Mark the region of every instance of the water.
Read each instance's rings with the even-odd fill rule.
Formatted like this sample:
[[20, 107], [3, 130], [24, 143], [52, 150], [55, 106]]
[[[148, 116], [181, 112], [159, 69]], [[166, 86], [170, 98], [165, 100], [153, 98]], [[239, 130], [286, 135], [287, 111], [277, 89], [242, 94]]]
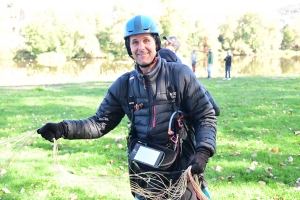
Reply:
[[[80, 60], [71, 60], [61, 64], [57, 64], [50, 63], [42, 65], [37, 63], [36, 61], [4, 61], [0, 62], [0, 86], [10, 86], [33, 85], [53, 84], [97, 81], [113, 81], [122, 74], [133, 69], [134, 64], [132, 60], [126, 61], [111, 61], [104, 59], [82, 59]], [[232, 60], [231, 77], [250, 76], [262, 75], [267, 76], [300, 76], [300, 56], [295, 56], [290, 58], [270, 57], [263, 57], [265, 58], [245, 56], [247, 57], [234, 56]], [[223, 57], [214, 62], [212, 74], [214, 78], [223, 78], [225, 73]], [[199, 62], [196, 71], [196, 76], [199, 78], [207, 78], [206, 65], [204, 60]]]

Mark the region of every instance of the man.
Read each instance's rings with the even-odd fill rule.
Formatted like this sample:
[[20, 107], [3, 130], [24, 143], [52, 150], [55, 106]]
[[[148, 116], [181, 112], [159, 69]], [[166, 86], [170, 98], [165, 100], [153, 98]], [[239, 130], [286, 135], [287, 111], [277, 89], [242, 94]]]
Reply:
[[[164, 59], [168, 62], [173, 62], [182, 64], [181, 63], [181, 62], [174, 52], [167, 48], [161, 48], [158, 53], [159, 53], [160, 57]], [[220, 115], [220, 109], [217, 103], [214, 99], [213, 97], [206, 89], [203, 85], [200, 86], [204, 89], [205, 93], [207, 96], [215, 111], [215, 115], [218, 116]]]
[[191, 68], [189, 64], [186, 59], [182, 56], [183, 55], [179, 53], [178, 50], [179, 49], [181, 45], [179, 40], [176, 36], [172, 36], [168, 37], [167, 36], [163, 36], [163, 40], [164, 38], [166, 42], [164, 44], [164, 48], [170, 49], [170, 50], [174, 52], [179, 59], [180, 62], [185, 65], [189, 66]]
[[[51, 141], [61, 138], [68, 139], [89, 139], [98, 138], [108, 133], [117, 126], [125, 115], [131, 120], [131, 128], [128, 139], [129, 157], [129, 173], [133, 174], [157, 170], [165, 174], [174, 184], [178, 175], [172, 172], [180, 172], [190, 166], [192, 174], [202, 174], [210, 157], [216, 153], [216, 141], [217, 121], [213, 107], [195, 76], [185, 65], [174, 63], [168, 63], [158, 55], [161, 44], [158, 26], [152, 18], [142, 15], [137, 15], [126, 23], [124, 35], [125, 45], [129, 56], [135, 60], [135, 70], [121, 76], [111, 85], [105, 97], [97, 110], [95, 115], [82, 120], [64, 120], [58, 123], [48, 123], [36, 131], [45, 139]], [[136, 199], [142, 200], [149, 199], [146, 193], [140, 193], [133, 188], [137, 186], [154, 193], [157, 189], [147, 181], [132, 179], [130, 181], [132, 193]], [[188, 134], [181, 134], [171, 127], [182, 131], [185, 124], [181, 117], [186, 116], [195, 132]], [[196, 199], [195, 194], [191, 189], [187, 189], [181, 199]], [[181, 115], [174, 123], [172, 123], [173, 117]], [[145, 148], [149, 154], [143, 154]], [[153, 180], [149, 176], [147, 180]], [[166, 156], [161, 158], [162, 153]], [[154, 158], [154, 163], [150, 158]], [[141, 156], [136, 157], [139, 153]]]
[[197, 59], [196, 54], [196, 50], [193, 50], [191, 59], [192, 65], [192, 69], [195, 74], [196, 68]]
[[213, 56], [212, 51], [210, 48], [208, 51], [208, 66], [207, 64], [208, 77], [209, 79], [212, 78], [211, 73], [213, 62]]
[[[222, 79], [224, 80], [231, 80], [230, 72], [231, 66], [231, 61], [232, 59], [231, 52], [229, 49], [227, 52], [227, 55], [224, 60], [225, 62], [225, 78]], [[228, 79], [227, 77], [228, 74]]]

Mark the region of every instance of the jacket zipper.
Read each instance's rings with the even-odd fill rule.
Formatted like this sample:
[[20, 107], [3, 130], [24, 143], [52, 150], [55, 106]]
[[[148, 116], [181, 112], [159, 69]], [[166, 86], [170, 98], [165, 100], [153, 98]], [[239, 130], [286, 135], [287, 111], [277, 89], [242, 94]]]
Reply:
[[156, 105], [154, 105], [153, 108], [153, 116], [152, 127], [155, 127], [156, 125]]
[[146, 82], [144, 78], [143, 77], [143, 81], [144, 89], [146, 89]]

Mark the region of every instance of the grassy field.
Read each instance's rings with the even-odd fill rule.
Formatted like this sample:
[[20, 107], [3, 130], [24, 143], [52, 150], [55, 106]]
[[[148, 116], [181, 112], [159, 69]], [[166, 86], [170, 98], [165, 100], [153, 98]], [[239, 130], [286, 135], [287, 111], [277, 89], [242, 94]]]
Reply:
[[[0, 200], [64, 200], [89, 199], [93, 200], [106, 199], [133, 199], [130, 193], [127, 175], [126, 150], [127, 118], [113, 131], [100, 139], [90, 140], [57, 140], [58, 154], [53, 149], [53, 145], [36, 134], [36, 130], [47, 122], [58, 122], [64, 119], [82, 119], [92, 116], [98, 107], [111, 83], [107, 82], [75, 83], [77, 84], [48, 85], [29, 87], [0, 88]], [[206, 176], [213, 199], [222, 199], [263, 200], [276, 199], [289, 200], [300, 199], [300, 182], [298, 188], [296, 182], [300, 175], [300, 134], [296, 135], [300, 129], [300, 77], [242, 77], [226, 81], [219, 79], [200, 79], [216, 100], [221, 108], [221, 114], [218, 118], [217, 153], [210, 160], [207, 166]]]

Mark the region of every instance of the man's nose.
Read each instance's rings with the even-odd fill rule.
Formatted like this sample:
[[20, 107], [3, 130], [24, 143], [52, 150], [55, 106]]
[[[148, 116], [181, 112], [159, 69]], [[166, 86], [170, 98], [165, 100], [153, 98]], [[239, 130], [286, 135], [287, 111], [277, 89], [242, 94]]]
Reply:
[[139, 51], [140, 50], [144, 49], [145, 46], [143, 42], [140, 42], [138, 46]]

